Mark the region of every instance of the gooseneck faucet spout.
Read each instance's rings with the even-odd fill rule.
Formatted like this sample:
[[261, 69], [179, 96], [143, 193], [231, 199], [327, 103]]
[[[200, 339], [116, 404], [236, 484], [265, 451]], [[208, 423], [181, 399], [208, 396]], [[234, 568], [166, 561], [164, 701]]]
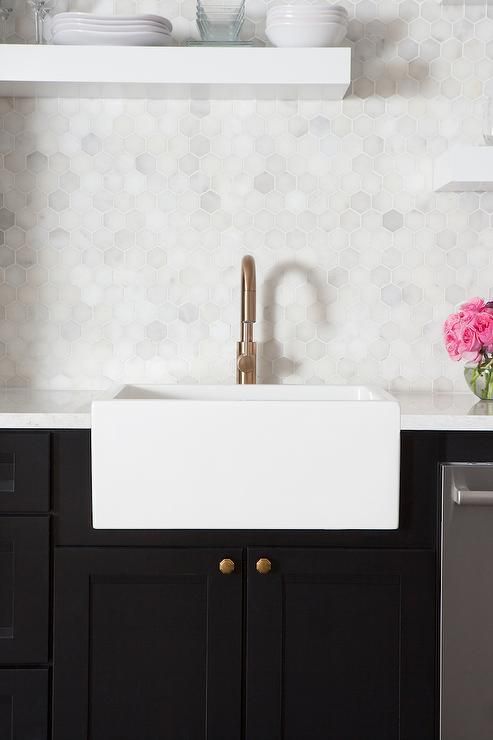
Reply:
[[250, 255], [246, 255], [242, 260], [241, 269], [241, 340], [237, 343], [236, 362], [236, 383], [241, 384], [256, 384], [256, 344], [253, 340], [253, 325], [256, 320], [256, 271], [254, 258]]

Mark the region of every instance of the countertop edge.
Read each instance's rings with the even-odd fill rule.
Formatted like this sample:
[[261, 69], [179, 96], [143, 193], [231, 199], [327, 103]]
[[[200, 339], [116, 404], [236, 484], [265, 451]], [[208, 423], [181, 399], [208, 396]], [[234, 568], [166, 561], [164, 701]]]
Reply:
[[[0, 429], [44, 429], [48, 430], [75, 429], [91, 429], [92, 421], [90, 412], [80, 413], [47, 413], [43, 412], [35, 413], [0, 413]], [[474, 417], [446, 415], [433, 416], [424, 414], [401, 414], [401, 431], [458, 431], [469, 432], [473, 431], [486, 432], [493, 432], [493, 417]]]
[[[23, 429], [55, 430], [70, 429], [91, 429], [92, 423], [91, 405], [94, 400], [108, 400], [114, 398], [122, 386], [114, 383], [110, 388], [104, 390], [47, 391], [32, 389], [4, 389], [0, 391], [0, 429], [8, 430]], [[493, 402], [478, 401], [471, 393], [434, 394], [435, 393], [394, 393], [393, 396], [399, 405], [401, 417], [401, 431], [470, 432], [493, 432]]]
[[401, 417], [401, 431], [458, 431], [469, 432], [467, 431], [493, 432], [493, 417], [476, 417], [445, 415], [434, 416], [423, 414], [403, 414]]
[[0, 429], [91, 429], [91, 413], [48, 413], [44, 412], [34, 413], [0, 413]]

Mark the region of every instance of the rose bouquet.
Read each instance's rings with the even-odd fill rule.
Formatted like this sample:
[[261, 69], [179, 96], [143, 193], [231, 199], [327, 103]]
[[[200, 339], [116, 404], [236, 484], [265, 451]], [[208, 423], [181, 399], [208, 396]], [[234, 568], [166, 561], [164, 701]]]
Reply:
[[481, 399], [493, 399], [493, 302], [486, 302], [480, 298], [474, 298], [461, 305], [458, 312], [450, 315], [444, 323], [444, 340], [447, 351], [452, 360], [458, 361], [462, 360], [466, 362], [464, 374], [467, 382], [472, 391]]

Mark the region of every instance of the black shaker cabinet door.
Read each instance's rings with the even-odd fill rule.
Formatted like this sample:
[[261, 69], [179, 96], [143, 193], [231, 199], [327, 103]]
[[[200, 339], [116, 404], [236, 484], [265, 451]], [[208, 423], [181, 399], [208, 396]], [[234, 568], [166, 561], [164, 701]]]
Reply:
[[0, 512], [48, 512], [50, 508], [50, 435], [46, 432], [24, 432], [18, 433], [1, 431], [0, 436]]
[[48, 670], [8, 669], [0, 669], [0, 739], [5, 740], [48, 740]]
[[[55, 552], [55, 601], [54, 740], [200, 740], [239, 740], [241, 729], [242, 578], [240, 551], [95, 548], [83, 550], [64, 548]], [[233, 573], [224, 576], [218, 569], [222, 558], [230, 558], [237, 564]]]
[[[435, 560], [432, 552], [271, 549], [248, 551], [247, 683], [246, 740], [376, 740], [433, 740], [435, 736]], [[262, 556], [272, 561], [272, 570], [266, 574], [257, 573], [256, 563]]]
[[4, 517], [0, 516], [0, 664], [35, 664], [46, 663], [48, 659], [49, 577], [49, 517]]

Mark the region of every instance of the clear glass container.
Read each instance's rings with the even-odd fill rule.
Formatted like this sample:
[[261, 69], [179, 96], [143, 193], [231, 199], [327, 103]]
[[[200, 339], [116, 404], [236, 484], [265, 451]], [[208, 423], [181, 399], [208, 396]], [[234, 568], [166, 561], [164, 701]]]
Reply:
[[28, 5], [30, 5], [33, 11], [35, 35], [35, 44], [44, 44], [44, 23], [51, 10], [51, 0], [28, 0]]
[[493, 145], [493, 99], [491, 96], [487, 96], [484, 107], [483, 124], [483, 135], [485, 143], [490, 146]]
[[8, 32], [8, 21], [12, 14], [13, 10], [11, 7], [6, 8], [0, 6], [0, 43], [6, 43]]
[[489, 401], [493, 400], [493, 360], [488, 360], [477, 365], [466, 365], [464, 371], [464, 375], [467, 383], [471, 391], [480, 399]]
[[197, 8], [196, 12], [197, 24], [202, 40], [212, 42], [233, 42], [237, 40], [245, 17], [245, 0], [197, 0]]

